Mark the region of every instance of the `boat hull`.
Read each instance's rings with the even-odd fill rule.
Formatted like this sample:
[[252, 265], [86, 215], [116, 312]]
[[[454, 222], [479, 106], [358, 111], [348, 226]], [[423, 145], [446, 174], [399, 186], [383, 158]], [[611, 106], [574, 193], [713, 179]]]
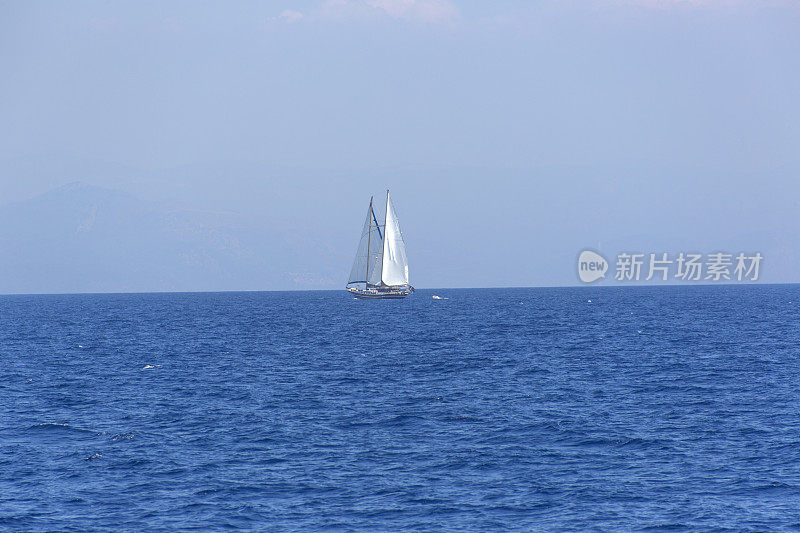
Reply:
[[348, 292], [352, 294], [354, 298], [359, 299], [400, 299], [404, 298], [413, 292], [414, 288], [407, 288], [409, 289], [389, 290], [368, 290], [348, 289]]

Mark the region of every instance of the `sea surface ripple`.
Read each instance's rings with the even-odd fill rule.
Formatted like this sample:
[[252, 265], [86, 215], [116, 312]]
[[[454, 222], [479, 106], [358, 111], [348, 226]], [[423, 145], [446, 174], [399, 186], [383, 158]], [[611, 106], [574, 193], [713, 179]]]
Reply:
[[752, 531], [800, 530], [800, 286], [709, 286], [546, 289], [477, 289], [420, 291], [403, 301], [360, 301], [338, 292], [302, 292], [0, 296], [0, 529], [12, 531], [155, 531], [240, 529], [258, 531], [516, 531], [545, 530]]

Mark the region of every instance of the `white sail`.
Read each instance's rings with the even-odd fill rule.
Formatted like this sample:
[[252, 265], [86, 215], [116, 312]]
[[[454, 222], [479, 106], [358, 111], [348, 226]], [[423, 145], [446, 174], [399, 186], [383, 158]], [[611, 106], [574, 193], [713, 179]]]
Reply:
[[383, 239], [381, 278], [382, 283], [389, 286], [400, 286], [409, 285], [408, 265], [405, 246], [397, 218], [387, 190], [387, 197], [386, 214]]
[[378, 226], [375, 217], [371, 201], [368, 209], [367, 214], [358, 248], [351, 271], [348, 282], [348, 286], [352, 284], [377, 285], [380, 283], [380, 266], [382, 250], [382, 231]]

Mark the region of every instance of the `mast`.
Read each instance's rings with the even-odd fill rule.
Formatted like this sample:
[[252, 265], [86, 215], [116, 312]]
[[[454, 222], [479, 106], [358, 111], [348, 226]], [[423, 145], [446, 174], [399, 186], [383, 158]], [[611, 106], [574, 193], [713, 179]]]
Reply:
[[[381, 256], [381, 284], [384, 285], [383, 276], [383, 271], [385, 252], [386, 252], [385, 248], [388, 235], [385, 235], [383, 244], [383, 248]], [[388, 233], [386, 229], [387, 223], [388, 211], [390, 198], [389, 197], [389, 189], [387, 189], [386, 202], [384, 221], [384, 234]]]
[[365, 290], [368, 286], [369, 280], [369, 261], [371, 245], [371, 234], [372, 218], [374, 217], [373, 204], [373, 196], [370, 200], [370, 205], [369, 209], [372, 216], [368, 216], [369, 220], [368, 240], [367, 253], [366, 265], [365, 282]]

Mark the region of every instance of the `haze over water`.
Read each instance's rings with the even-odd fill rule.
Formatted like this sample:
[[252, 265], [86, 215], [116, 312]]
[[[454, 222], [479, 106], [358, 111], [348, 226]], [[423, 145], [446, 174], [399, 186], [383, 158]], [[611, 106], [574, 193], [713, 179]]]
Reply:
[[[369, 197], [391, 189], [408, 247], [412, 284], [421, 287], [482, 287], [575, 285], [575, 255], [588, 246], [611, 258], [616, 252], [761, 252], [766, 259], [762, 282], [800, 282], [800, 208], [800, 6], [794, 0], [582, 0], [578, 2], [509, 0], [308, 0], [253, 2], [142, 1], [130, 4], [97, 0], [0, 2], [0, 271], [0, 293], [126, 291], [335, 289], [345, 285]], [[82, 194], [61, 188], [77, 180], [90, 187]]]

